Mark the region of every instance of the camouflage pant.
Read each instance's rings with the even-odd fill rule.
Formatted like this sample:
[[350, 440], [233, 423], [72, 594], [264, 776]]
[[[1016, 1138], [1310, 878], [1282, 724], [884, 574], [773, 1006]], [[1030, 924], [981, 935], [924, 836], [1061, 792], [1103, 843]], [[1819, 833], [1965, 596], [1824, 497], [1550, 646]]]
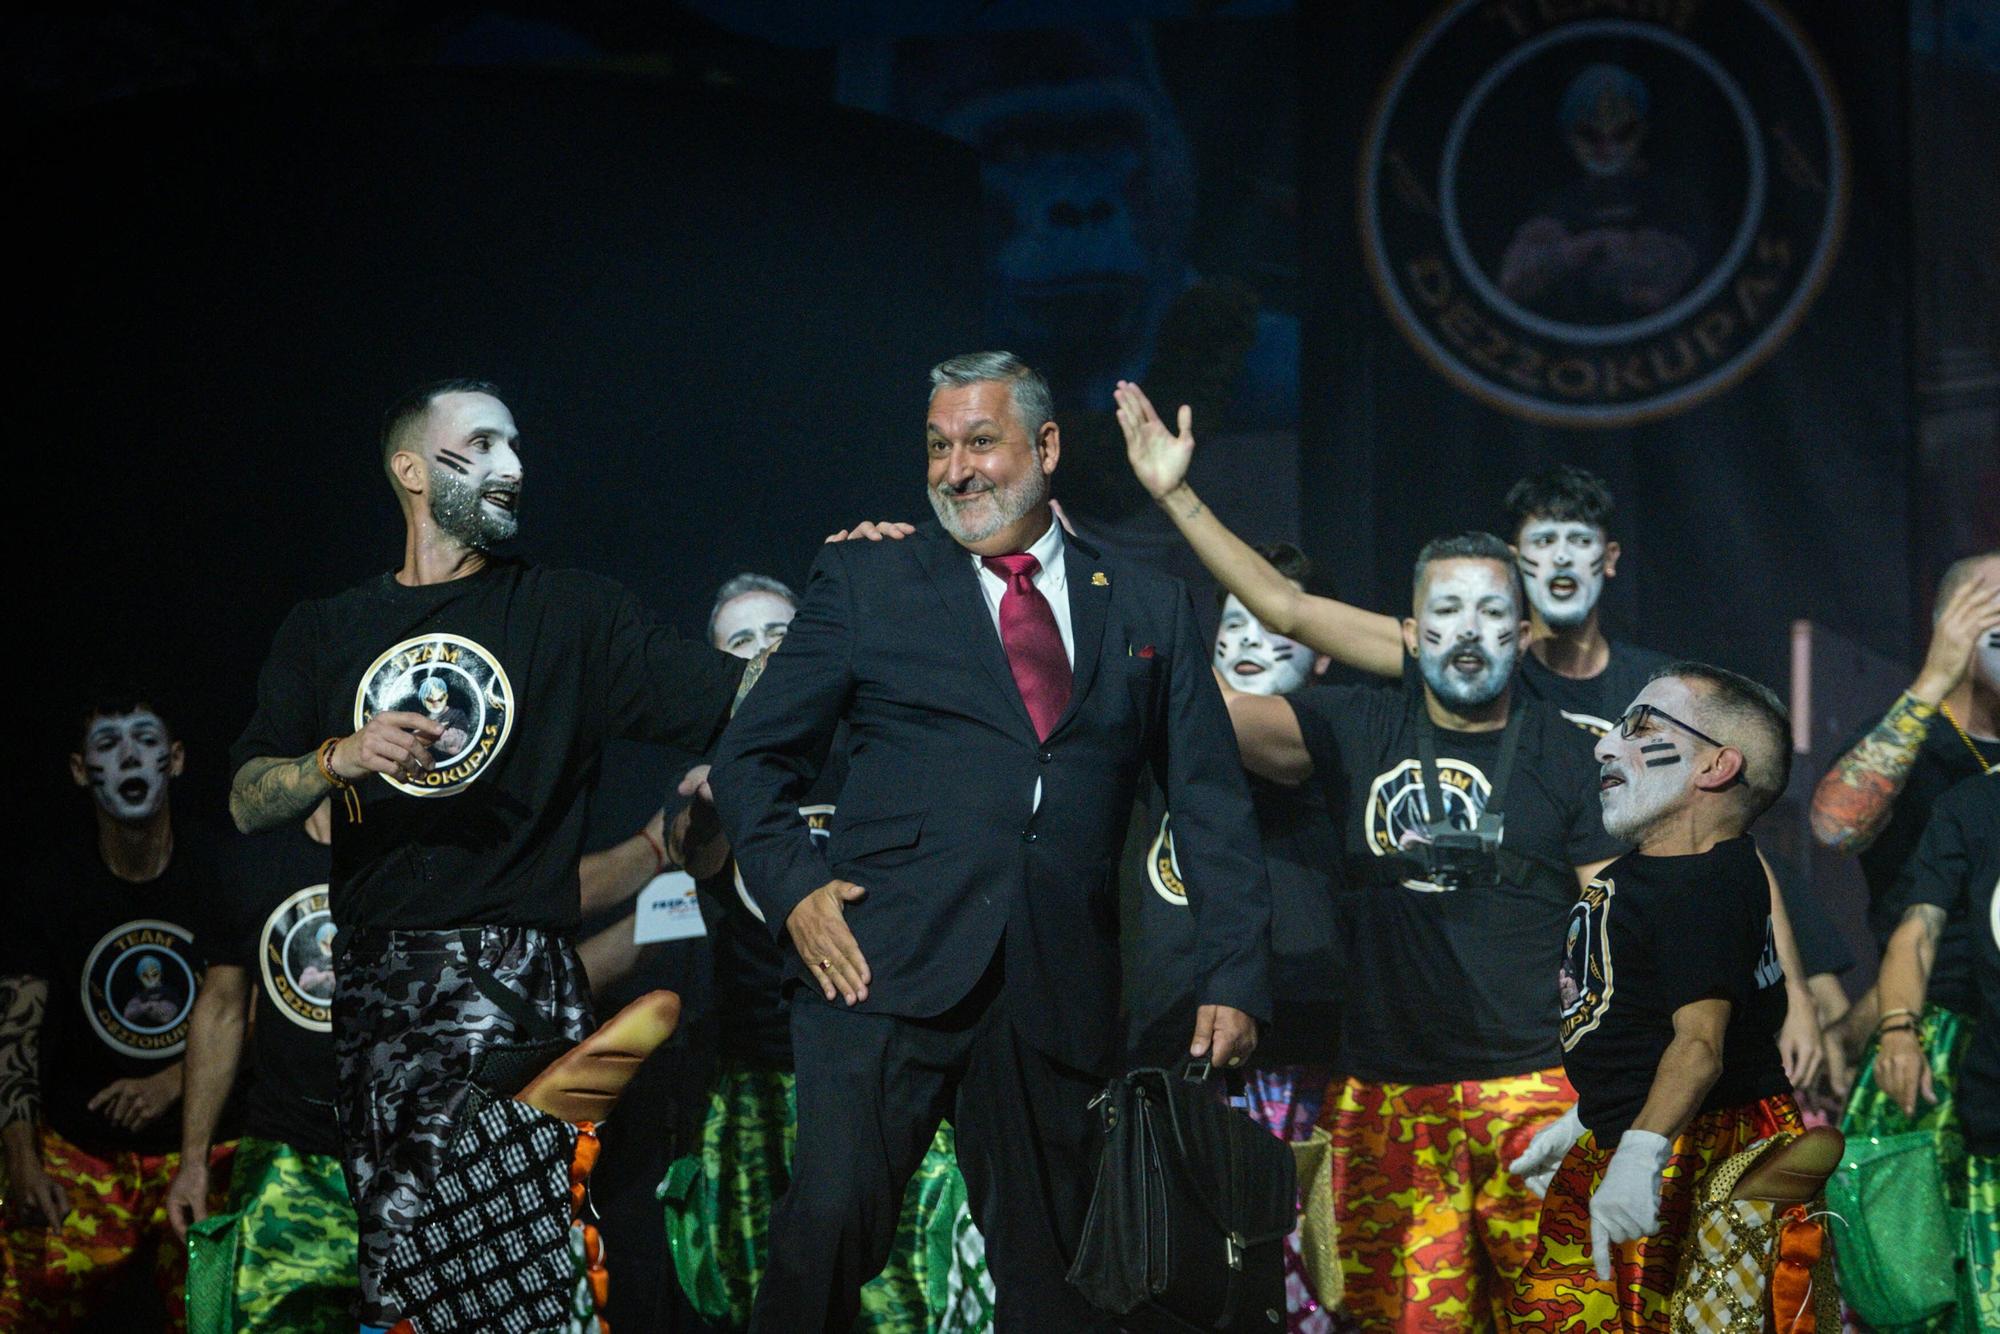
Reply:
[[350, 1310], [356, 1294], [356, 1219], [338, 1158], [300, 1153], [285, 1143], [245, 1138], [239, 1141], [232, 1177], [229, 1210], [196, 1224], [189, 1234], [188, 1318], [190, 1334], [250, 1334], [267, 1330], [287, 1334], [351, 1334], [355, 1322]]
[[[119, 1153], [103, 1159], [87, 1153], [46, 1126], [40, 1131], [45, 1172], [65, 1191], [70, 1209], [60, 1230], [18, 1226], [5, 1232], [0, 1253], [0, 1330], [64, 1331], [78, 1327], [98, 1308], [131, 1265], [147, 1266], [163, 1306], [166, 1327], [177, 1334], [183, 1327], [184, 1252], [174, 1237], [165, 1212], [165, 1194], [178, 1169], [180, 1156]], [[226, 1181], [231, 1146], [220, 1146], [210, 1161]]]
[[360, 1317], [366, 1324], [393, 1325], [405, 1313], [394, 1309], [383, 1292], [381, 1278], [393, 1237], [413, 1226], [435, 1181], [471, 1085], [476, 1057], [531, 1038], [476, 981], [471, 962], [552, 1024], [570, 1042], [580, 1041], [593, 1027], [586, 975], [568, 939], [535, 928], [489, 926], [475, 929], [478, 959], [469, 961], [462, 932], [361, 929], [341, 933], [333, 1020], [339, 1075], [337, 1109], [345, 1148], [344, 1163], [359, 1222]]

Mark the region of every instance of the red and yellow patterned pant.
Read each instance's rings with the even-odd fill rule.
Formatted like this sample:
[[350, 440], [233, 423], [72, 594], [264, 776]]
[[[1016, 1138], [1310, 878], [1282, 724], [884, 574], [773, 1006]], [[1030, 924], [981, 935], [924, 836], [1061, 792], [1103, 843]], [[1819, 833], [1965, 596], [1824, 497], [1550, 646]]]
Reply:
[[1332, 1135], [1331, 1168], [1347, 1310], [1366, 1330], [1418, 1334], [1487, 1329], [1504, 1310], [1506, 1292], [1532, 1253], [1539, 1201], [1505, 1166], [1523, 1152], [1538, 1129], [1559, 1118], [1576, 1099], [1560, 1069], [1531, 1074], [1437, 1085], [1373, 1084], [1350, 1078], [1320, 1117]]
[[[8, 1229], [0, 1246], [0, 1330], [66, 1331], [75, 1328], [104, 1303], [105, 1295], [131, 1265], [147, 1266], [175, 1334], [184, 1329], [186, 1249], [174, 1236], [165, 1211], [165, 1196], [179, 1165], [179, 1154], [147, 1155], [126, 1152], [104, 1159], [87, 1153], [45, 1126], [41, 1131], [44, 1170], [65, 1192], [70, 1208], [61, 1228], [15, 1227]], [[220, 1210], [226, 1191], [231, 1145], [218, 1148], [212, 1159], [219, 1183], [209, 1207]]]
[[1676, 1140], [1663, 1179], [1657, 1233], [1612, 1248], [1612, 1281], [1599, 1280], [1594, 1269], [1589, 1202], [1613, 1156], [1587, 1131], [1560, 1164], [1542, 1207], [1539, 1242], [1532, 1260], [1513, 1293], [1510, 1314], [1516, 1326], [1558, 1331], [1628, 1334], [1669, 1330], [1668, 1307], [1700, 1180], [1711, 1169], [1738, 1151], [1781, 1131], [1803, 1130], [1797, 1108], [1789, 1094], [1697, 1116]]

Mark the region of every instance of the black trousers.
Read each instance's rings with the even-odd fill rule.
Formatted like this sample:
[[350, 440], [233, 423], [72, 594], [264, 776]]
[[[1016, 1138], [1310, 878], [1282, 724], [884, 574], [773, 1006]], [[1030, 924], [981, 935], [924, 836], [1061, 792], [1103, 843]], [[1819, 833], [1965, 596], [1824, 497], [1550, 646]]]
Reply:
[[770, 1254], [751, 1319], [752, 1334], [849, 1334], [859, 1313], [859, 1288], [882, 1269], [892, 1249], [904, 1190], [943, 1118], [952, 1120], [971, 1210], [985, 1240], [987, 1266], [997, 1291], [997, 1330], [1054, 1334], [1112, 1327], [1064, 1279], [1077, 1247], [1097, 1164], [1090, 1102], [1104, 1079], [1062, 1066], [1032, 1046], [1001, 994], [1002, 965], [997, 957], [972, 993], [946, 1014], [925, 1021], [853, 1012], [805, 994], [793, 997], [791, 1016], [796, 1076], [797, 1134], [790, 1186], [773, 1213]]

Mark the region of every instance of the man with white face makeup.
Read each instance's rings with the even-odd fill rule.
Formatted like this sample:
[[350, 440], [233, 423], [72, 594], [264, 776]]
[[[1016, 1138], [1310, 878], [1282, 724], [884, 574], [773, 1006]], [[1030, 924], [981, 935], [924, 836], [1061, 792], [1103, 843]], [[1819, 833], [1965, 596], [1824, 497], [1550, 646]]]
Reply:
[[[259, 682], [257, 713], [233, 750], [232, 815], [245, 833], [295, 823], [329, 794], [335, 798], [330, 909], [339, 931], [333, 1021], [345, 1166], [360, 1222], [360, 1314], [365, 1326], [393, 1326], [417, 1299], [390, 1285], [392, 1255], [435, 1210], [451, 1207], [436, 1181], [455, 1161], [449, 1147], [476, 1088], [500, 1101], [592, 1027], [587, 981], [571, 941], [580, 919], [578, 874], [587, 780], [605, 743], [622, 736], [702, 753], [760, 667], [676, 637], [614, 584], [583, 572], [544, 568], [495, 551], [516, 532], [524, 472], [520, 430], [491, 384], [461, 379], [428, 386], [397, 401], [385, 418], [379, 457], [406, 523], [402, 566], [335, 596], [301, 603], [281, 626]], [[507, 1275], [513, 1286], [459, 1294], [532, 1321], [567, 1311], [576, 1276], [565, 1240]], [[450, 712], [464, 710], [464, 746], [452, 750], [420, 692], [443, 679]], [[448, 1318], [433, 1299], [423, 1313], [439, 1328]], [[540, 1127], [565, 1143], [575, 1132]]]
[[1510, 1167], [1545, 1192], [1534, 1259], [1511, 1295], [1507, 1310], [1516, 1327], [1631, 1334], [1669, 1329], [1668, 1309], [1701, 1178], [1729, 1156], [1777, 1133], [1803, 1129], [1774, 1042], [1784, 1009], [1763, 869], [1747, 829], [1786, 787], [1791, 753], [1789, 719], [1775, 695], [1757, 682], [1701, 663], [1677, 662], [1662, 668], [1596, 748], [1604, 827], [1636, 847], [1593, 877], [1572, 909], [1561, 973], [1563, 1062], [1580, 1098], [1572, 1111], [1540, 1134]]
[[[134, 1266], [148, 1270], [171, 1328], [182, 1327], [184, 1255], [165, 1219], [165, 1199], [179, 1162], [174, 1107], [182, 1099], [183, 1054], [195, 992], [208, 958], [196, 924], [219, 880], [206, 842], [175, 826], [168, 789], [185, 765], [182, 746], [146, 695], [129, 691], [102, 696], [86, 708], [70, 765], [73, 781], [94, 798], [95, 838], [52, 850], [23, 878], [0, 938], [0, 1135], [6, 1159], [5, 1279], [0, 1284], [0, 1329], [68, 1329], [102, 1307]], [[212, 1161], [226, 1164], [231, 1146], [222, 1145]]]
[[[1332, 1132], [1335, 1217], [1348, 1274], [1345, 1308], [1370, 1330], [1489, 1326], [1529, 1254], [1538, 1202], [1504, 1167], [1540, 1128], [1560, 1118], [1575, 1097], [1560, 1068], [1552, 977], [1576, 887], [1622, 847], [1600, 827], [1587, 756], [1562, 718], [1510, 689], [1525, 623], [1510, 551], [1487, 533], [1432, 541], [1416, 561], [1412, 614], [1402, 629], [1419, 680], [1411, 687], [1331, 687], [1276, 698], [1237, 693], [1227, 699], [1246, 769], [1274, 783], [1312, 783], [1346, 837], [1352, 903], [1341, 1051], [1347, 1078], [1320, 1118]], [[1120, 415], [1138, 464], [1157, 422], [1138, 393], [1120, 393]]]

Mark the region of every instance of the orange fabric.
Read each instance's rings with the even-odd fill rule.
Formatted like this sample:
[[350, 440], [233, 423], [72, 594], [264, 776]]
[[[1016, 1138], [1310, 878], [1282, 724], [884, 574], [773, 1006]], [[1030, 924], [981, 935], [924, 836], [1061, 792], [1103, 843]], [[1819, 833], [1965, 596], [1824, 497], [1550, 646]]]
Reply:
[[1813, 1267], [1822, 1255], [1825, 1237], [1823, 1224], [1807, 1220], [1803, 1207], [1794, 1206], [1787, 1211], [1780, 1233], [1779, 1260], [1770, 1279], [1771, 1311], [1784, 1314], [1777, 1324], [1789, 1334], [1816, 1334], [1816, 1313], [1810, 1295]]
[[1397, 1334], [1435, 1334], [1487, 1327], [1503, 1315], [1506, 1292], [1532, 1253], [1539, 1201], [1505, 1165], [1524, 1151], [1536, 1132], [1565, 1113], [1576, 1095], [1560, 1070], [1439, 1085], [1370, 1084], [1350, 1078], [1321, 1113], [1333, 1139], [1330, 1159], [1340, 1256], [1347, 1287], [1342, 1305], [1366, 1330]]
[[1663, 1177], [1657, 1232], [1612, 1248], [1612, 1281], [1599, 1280], [1594, 1269], [1589, 1202], [1613, 1156], [1587, 1131], [1560, 1164], [1542, 1207], [1536, 1252], [1509, 1298], [1509, 1314], [1517, 1327], [1577, 1334], [1665, 1334], [1670, 1325], [1667, 1312], [1701, 1177], [1730, 1156], [1780, 1131], [1803, 1131], [1798, 1111], [1789, 1094], [1697, 1116], [1676, 1140]]

